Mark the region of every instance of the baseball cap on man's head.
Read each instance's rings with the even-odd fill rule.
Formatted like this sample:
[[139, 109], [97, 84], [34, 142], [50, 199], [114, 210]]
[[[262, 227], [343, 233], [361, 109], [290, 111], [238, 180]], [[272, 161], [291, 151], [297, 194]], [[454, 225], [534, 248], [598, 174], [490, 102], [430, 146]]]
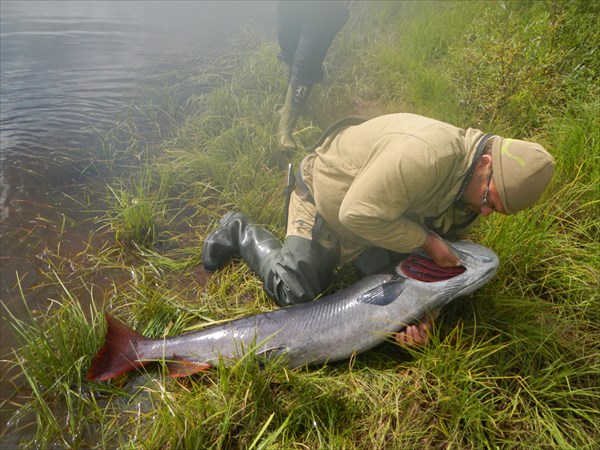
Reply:
[[551, 181], [554, 171], [554, 161], [551, 155], [539, 144], [518, 140], [503, 138], [495, 135], [492, 145], [492, 157], [493, 179], [505, 210], [509, 214], [513, 214], [534, 204], [541, 196]]

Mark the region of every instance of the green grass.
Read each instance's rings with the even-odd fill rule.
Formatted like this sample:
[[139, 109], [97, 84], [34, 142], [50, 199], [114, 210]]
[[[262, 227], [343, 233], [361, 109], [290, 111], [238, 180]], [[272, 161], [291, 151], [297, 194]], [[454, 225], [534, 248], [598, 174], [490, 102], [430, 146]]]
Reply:
[[[520, 215], [483, 220], [472, 237], [495, 250], [502, 262], [496, 278], [470, 298], [459, 299], [446, 308], [426, 349], [404, 351], [390, 343], [345, 362], [316, 369], [286, 369], [279, 361], [259, 362], [251, 353], [232, 367], [220, 367], [186, 379], [169, 379], [159, 365], [106, 383], [89, 383], [84, 377], [92, 357], [101, 344], [104, 331], [103, 311], [110, 311], [149, 337], [162, 337], [273, 308], [258, 280], [244, 264], [233, 262], [209, 278], [199, 268], [202, 242], [226, 210], [240, 209], [281, 237], [284, 173], [276, 137], [278, 107], [283, 101], [286, 73], [276, 60], [277, 43], [247, 31], [210, 65], [153, 82], [147, 102], [131, 107], [151, 125], [127, 117], [103, 138], [98, 164], [115, 172], [107, 187], [107, 206], [98, 212], [97, 229], [79, 255], [67, 255], [60, 245], [45, 250], [47, 284], [58, 288], [48, 307], [25, 318], [8, 317], [22, 346], [7, 358], [5, 380], [16, 385], [19, 395], [10, 400], [14, 412], [6, 432], [25, 431], [22, 448], [357, 448], [534, 448], [595, 449], [600, 439], [600, 126], [598, 3], [589, 1], [556, 2], [360, 2], [331, 50], [326, 65], [327, 79], [311, 94], [308, 113], [300, 119], [294, 136], [308, 147], [332, 121], [345, 115], [373, 116], [394, 111], [412, 111], [464, 126], [541, 142], [556, 158], [557, 172], [551, 187], [538, 205]], [[339, 272], [335, 287], [352, 282], [352, 273]], [[70, 222], [64, 220], [55, 227], [67, 235]], [[82, 308], [80, 299], [91, 299], [89, 311]]]

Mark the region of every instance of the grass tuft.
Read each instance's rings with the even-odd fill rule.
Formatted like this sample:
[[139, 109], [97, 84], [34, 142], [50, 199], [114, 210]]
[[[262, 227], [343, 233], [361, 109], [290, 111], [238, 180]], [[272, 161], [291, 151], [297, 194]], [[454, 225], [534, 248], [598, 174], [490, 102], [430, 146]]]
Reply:
[[[263, 361], [251, 352], [239, 362], [183, 379], [168, 379], [160, 363], [103, 384], [84, 380], [91, 359], [103, 340], [103, 312], [110, 309], [136, 330], [153, 337], [173, 335], [274, 308], [257, 277], [237, 260], [211, 276], [201, 268], [202, 243], [226, 211], [239, 209], [282, 238], [284, 169], [277, 142], [278, 107], [283, 103], [287, 79], [273, 40], [248, 29], [224, 54], [209, 63], [190, 61], [189, 70], [146, 81], [146, 102], [131, 106], [131, 114], [103, 136], [93, 165], [114, 175], [107, 188], [107, 206], [97, 214], [98, 229], [74, 256], [60, 243], [45, 243], [41, 256], [49, 297], [46, 311], [27, 310], [27, 291], [21, 294], [26, 316], [21, 318], [3, 306], [21, 346], [6, 358], [3, 379], [18, 393], [1, 406], [11, 414], [6, 433], [22, 433], [22, 448], [406, 448], [553, 448], [594, 449], [600, 440], [600, 261], [599, 167], [598, 3], [583, 1], [564, 2], [358, 2], [328, 56], [324, 83], [316, 86], [294, 136], [301, 145], [310, 146], [324, 128], [343, 115], [373, 116], [398, 111], [415, 112], [462, 126], [541, 142], [557, 159], [557, 172], [550, 190], [535, 207], [513, 217], [496, 217], [480, 222], [472, 237], [495, 250], [502, 262], [496, 278], [470, 298], [459, 299], [446, 308], [427, 348], [405, 351], [390, 343], [348, 361], [319, 368], [288, 370], [282, 360]], [[353, 271], [338, 272], [335, 289], [354, 281]], [[63, 218], [54, 227], [65, 237], [72, 223]], [[305, 154], [294, 155], [296, 166]]]

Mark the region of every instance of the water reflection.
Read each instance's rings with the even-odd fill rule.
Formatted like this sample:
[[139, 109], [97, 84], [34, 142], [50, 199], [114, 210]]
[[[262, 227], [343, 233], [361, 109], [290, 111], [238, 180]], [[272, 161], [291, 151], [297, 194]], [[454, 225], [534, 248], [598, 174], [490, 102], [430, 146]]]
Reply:
[[[192, 57], [198, 62], [225, 47], [229, 36], [248, 26], [274, 30], [274, 3], [267, 1], [192, 1], [2, 1], [0, 5], [0, 209], [1, 233], [0, 298], [17, 316], [21, 307], [17, 287], [18, 276], [31, 308], [42, 306], [51, 294], [43, 288], [32, 288], [40, 285], [39, 273], [45, 261], [40, 257], [45, 246], [50, 247], [59, 241], [76, 253], [85, 240], [88, 231], [85, 226], [69, 228], [67, 236], [60, 228], [60, 217], [63, 213], [76, 220], [80, 219], [77, 202], [67, 200], [81, 195], [80, 184], [97, 182], [81, 174], [92, 152], [98, 151], [98, 136], [111, 128], [134, 98], [135, 87], [141, 80], [162, 70], [177, 71], [179, 63]], [[13, 344], [3, 311], [0, 354], [5, 355]], [[2, 401], [10, 394], [2, 382]]]
[[[39, 214], [47, 215], [46, 207], [54, 205], [57, 189], [61, 191], [81, 181], [80, 173], [92, 151], [97, 151], [99, 133], [110, 128], [132, 99], [132, 91], [137, 82], [162, 68], [156, 63], [169, 55], [169, 70], [177, 71], [176, 62], [190, 55], [200, 58], [223, 48], [228, 37], [250, 23], [270, 26], [274, 14], [271, 2], [166, 2], [150, 1], [128, 2], [100, 1], [1, 1], [0, 144], [0, 218], [2, 222], [2, 298], [6, 299], [7, 289], [13, 285], [15, 269], [28, 270], [27, 250], [16, 235]], [[10, 264], [10, 276], [5, 269]]]
[[[38, 158], [44, 158], [53, 147], [76, 146], [82, 137], [78, 136], [92, 125], [99, 127], [114, 120], [116, 111], [126, 102], [133, 83], [143, 75], [147, 65], [166, 52], [203, 54], [222, 46], [228, 35], [250, 20], [259, 21], [271, 16], [269, 3], [237, 2], [103, 2], [76, 1], [56, 2], [2, 1], [1, 6], [1, 110], [0, 139], [3, 190], [15, 188], [4, 169], [17, 160], [23, 165], [35, 164]], [[64, 144], [49, 146], [45, 138], [61, 133], [58, 140]], [[2, 215], [10, 205], [2, 202]]]

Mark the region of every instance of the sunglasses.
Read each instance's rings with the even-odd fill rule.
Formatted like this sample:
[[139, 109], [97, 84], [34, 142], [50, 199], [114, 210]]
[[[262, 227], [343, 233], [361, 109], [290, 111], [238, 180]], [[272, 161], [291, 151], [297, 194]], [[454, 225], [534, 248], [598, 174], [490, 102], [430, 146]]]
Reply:
[[489, 195], [490, 189], [490, 185], [492, 178], [493, 174], [492, 170], [488, 178], [487, 184], [482, 201], [481, 202], [481, 206], [485, 206], [489, 208], [494, 211], [496, 211], [495, 206], [494, 204], [490, 202]]

